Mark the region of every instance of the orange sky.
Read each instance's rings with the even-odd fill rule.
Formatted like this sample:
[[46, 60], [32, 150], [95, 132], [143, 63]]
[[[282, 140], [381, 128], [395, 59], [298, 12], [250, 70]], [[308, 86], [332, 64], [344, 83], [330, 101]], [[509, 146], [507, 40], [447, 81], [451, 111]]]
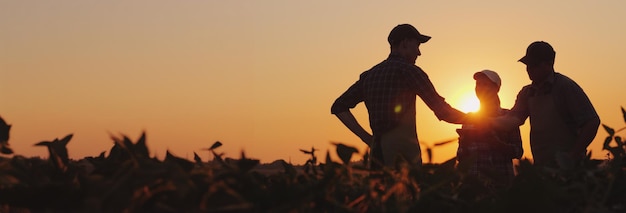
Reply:
[[[181, 157], [192, 157], [195, 151], [208, 160], [208, 153], [200, 150], [219, 140], [225, 144], [220, 150], [230, 157], [238, 157], [242, 149], [250, 157], [266, 162], [284, 158], [300, 165], [309, 157], [297, 151], [313, 146], [322, 150], [332, 149], [330, 141], [343, 142], [364, 151], [365, 147], [330, 112], [330, 104], [365, 70], [384, 59], [390, 51], [385, 37], [394, 25], [409, 22], [433, 38], [421, 48], [423, 55], [416, 61], [429, 75], [439, 93], [454, 106], [462, 108], [462, 99], [473, 93], [472, 73], [484, 69], [492, 69], [500, 74], [503, 84], [500, 94], [503, 107], [511, 108], [518, 90], [529, 82], [523, 64], [517, 62], [532, 41], [545, 40], [553, 45], [557, 53], [556, 70], [572, 78], [587, 92], [604, 124], [617, 128], [625, 126], [619, 107], [625, 105], [620, 85], [626, 78], [626, 60], [622, 60], [626, 46], [625, 37], [626, 3], [617, 0], [600, 2], [544, 1], [506, 2], [499, 1], [422, 3], [409, 1], [393, 3], [317, 1], [311, 2], [275, 1], [82, 1], [71, 0], [44, 2], [9, 0], [0, 3], [0, 116], [13, 125], [10, 143], [16, 153], [27, 156], [47, 155], [46, 149], [32, 144], [74, 133], [74, 137], [68, 146], [71, 159], [97, 155], [113, 146], [108, 133], [125, 134], [136, 140], [145, 129], [152, 153], [162, 157], [168, 149]], [[438, 121], [418, 98], [417, 108], [418, 136], [426, 145], [457, 136], [454, 129], [460, 126]], [[450, 144], [434, 150], [435, 162], [441, 162], [455, 156], [456, 144]], [[601, 127], [591, 148], [596, 158], [603, 158], [606, 153], [600, 150], [602, 141], [607, 135]], [[366, 108], [359, 104], [354, 111], [361, 123], [367, 126]], [[527, 124], [522, 127], [526, 157], [530, 157]]]

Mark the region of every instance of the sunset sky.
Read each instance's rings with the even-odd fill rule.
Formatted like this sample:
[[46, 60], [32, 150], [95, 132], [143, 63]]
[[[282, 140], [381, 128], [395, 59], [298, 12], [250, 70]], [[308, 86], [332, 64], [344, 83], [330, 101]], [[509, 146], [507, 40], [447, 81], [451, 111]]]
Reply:
[[[363, 153], [366, 147], [329, 111], [333, 101], [358, 79], [358, 75], [386, 58], [389, 53], [387, 34], [396, 24], [409, 23], [433, 39], [421, 46], [422, 55], [415, 63], [426, 71], [438, 92], [454, 107], [465, 109], [467, 100], [474, 97], [472, 73], [486, 68], [498, 72], [503, 80], [500, 94], [503, 108], [512, 107], [519, 89], [530, 83], [523, 64], [517, 61], [533, 41], [542, 40], [551, 43], [557, 52], [555, 69], [576, 81], [586, 92], [600, 115], [601, 122], [616, 129], [625, 126], [619, 107], [625, 106], [626, 55], [626, 1], [615, 0], [599, 1], [397, 1], [393, 3], [374, 1], [199, 1], [106, 1], [84, 0], [36, 1], [2, 0], [0, 6], [0, 116], [12, 125], [10, 144], [18, 155], [48, 157], [45, 148], [32, 146], [38, 142], [75, 134], [68, 146], [70, 158], [78, 159], [108, 151], [113, 144], [109, 136], [124, 134], [135, 141], [145, 130], [151, 153], [162, 158], [167, 150], [178, 156], [192, 158], [195, 151], [206, 161], [211, 156], [204, 150], [217, 140], [225, 144], [219, 150], [229, 157], [238, 158], [242, 149], [250, 157], [268, 163], [278, 159], [290, 160], [293, 164], [303, 164], [309, 157], [298, 150], [314, 147], [321, 150], [317, 158], [323, 159], [325, 151], [334, 149], [330, 142], [340, 142], [357, 147]], [[461, 126], [440, 122], [419, 98], [417, 104], [417, 130], [420, 140], [426, 145], [457, 137], [455, 130]], [[442, 162], [456, 155], [457, 142], [434, 149], [435, 162]], [[606, 133], [601, 126], [591, 148], [594, 158], [605, 158], [607, 153], [601, 150]], [[369, 129], [366, 109], [362, 103], [353, 110], [362, 125]], [[530, 157], [528, 119], [522, 127], [525, 156]]]

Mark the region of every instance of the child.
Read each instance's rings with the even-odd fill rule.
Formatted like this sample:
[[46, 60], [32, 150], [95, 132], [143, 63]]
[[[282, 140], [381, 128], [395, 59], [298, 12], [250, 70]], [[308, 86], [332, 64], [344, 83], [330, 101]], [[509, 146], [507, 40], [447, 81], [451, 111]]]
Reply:
[[457, 158], [459, 162], [459, 167], [469, 178], [473, 178], [491, 187], [500, 187], [507, 186], [514, 176], [514, 171], [512, 161], [515, 158], [519, 159], [523, 153], [519, 128], [513, 130], [508, 132], [500, 131], [495, 131], [480, 124], [481, 118], [495, 117], [506, 114], [509, 110], [500, 108], [500, 101], [498, 94], [501, 84], [500, 78], [496, 72], [489, 70], [484, 70], [474, 74], [473, 78], [476, 80], [475, 93], [480, 102], [480, 111], [473, 113], [478, 123], [468, 124], [464, 124], [461, 129], [457, 129], [459, 136], [459, 147], [457, 153]]

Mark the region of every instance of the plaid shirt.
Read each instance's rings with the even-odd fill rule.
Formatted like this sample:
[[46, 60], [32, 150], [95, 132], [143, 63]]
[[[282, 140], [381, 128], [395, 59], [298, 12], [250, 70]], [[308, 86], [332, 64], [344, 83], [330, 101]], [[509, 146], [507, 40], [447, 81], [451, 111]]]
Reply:
[[354, 108], [359, 102], [364, 102], [368, 110], [370, 121], [370, 125], [374, 136], [384, 133], [394, 128], [401, 122], [407, 122], [407, 125], [411, 125], [415, 126], [415, 121], [416, 111], [415, 107], [416, 95], [420, 97], [430, 109], [434, 111], [437, 117], [441, 120], [445, 120], [449, 122], [455, 122], [463, 116], [463, 113], [451, 107], [445, 101], [436, 91], [426, 73], [420, 68], [413, 64], [409, 63], [399, 56], [391, 54], [387, 59], [360, 75], [360, 79], [351, 86], [335, 101], [331, 108], [331, 113], [334, 114], [347, 111], [351, 108]]
[[[514, 174], [512, 162], [513, 158], [519, 159], [523, 153], [521, 137], [519, 128], [506, 132], [502, 131], [484, 130], [476, 130], [464, 125], [462, 129], [456, 130], [459, 134], [459, 146], [457, 152], [457, 158], [460, 164], [464, 164], [465, 172], [469, 175], [491, 183], [497, 185], [505, 185], [513, 178]], [[500, 116], [510, 112], [505, 109], [501, 109], [500, 112], [492, 116]]]

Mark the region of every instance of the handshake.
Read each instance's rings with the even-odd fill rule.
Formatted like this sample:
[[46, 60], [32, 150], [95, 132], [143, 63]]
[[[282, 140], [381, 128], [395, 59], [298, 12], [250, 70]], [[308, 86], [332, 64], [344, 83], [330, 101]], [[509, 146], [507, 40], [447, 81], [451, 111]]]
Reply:
[[462, 122], [463, 128], [483, 130], [492, 130], [509, 131], [513, 130], [524, 123], [523, 121], [518, 118], [514, 116], [505, 115], [501, 116], [493, 117], [470, 112], [471, 113], [466, 113], [464, 118]]
[[469, 112], [471, 113], [466, 113], [465, 119], [464, 119], [462, 123], [464, 127], [464, 128], [473, 129], [488, 129], [492, 127], [493, 127], [494, 119], [493, 117], [484, 116], [477, 113]]

